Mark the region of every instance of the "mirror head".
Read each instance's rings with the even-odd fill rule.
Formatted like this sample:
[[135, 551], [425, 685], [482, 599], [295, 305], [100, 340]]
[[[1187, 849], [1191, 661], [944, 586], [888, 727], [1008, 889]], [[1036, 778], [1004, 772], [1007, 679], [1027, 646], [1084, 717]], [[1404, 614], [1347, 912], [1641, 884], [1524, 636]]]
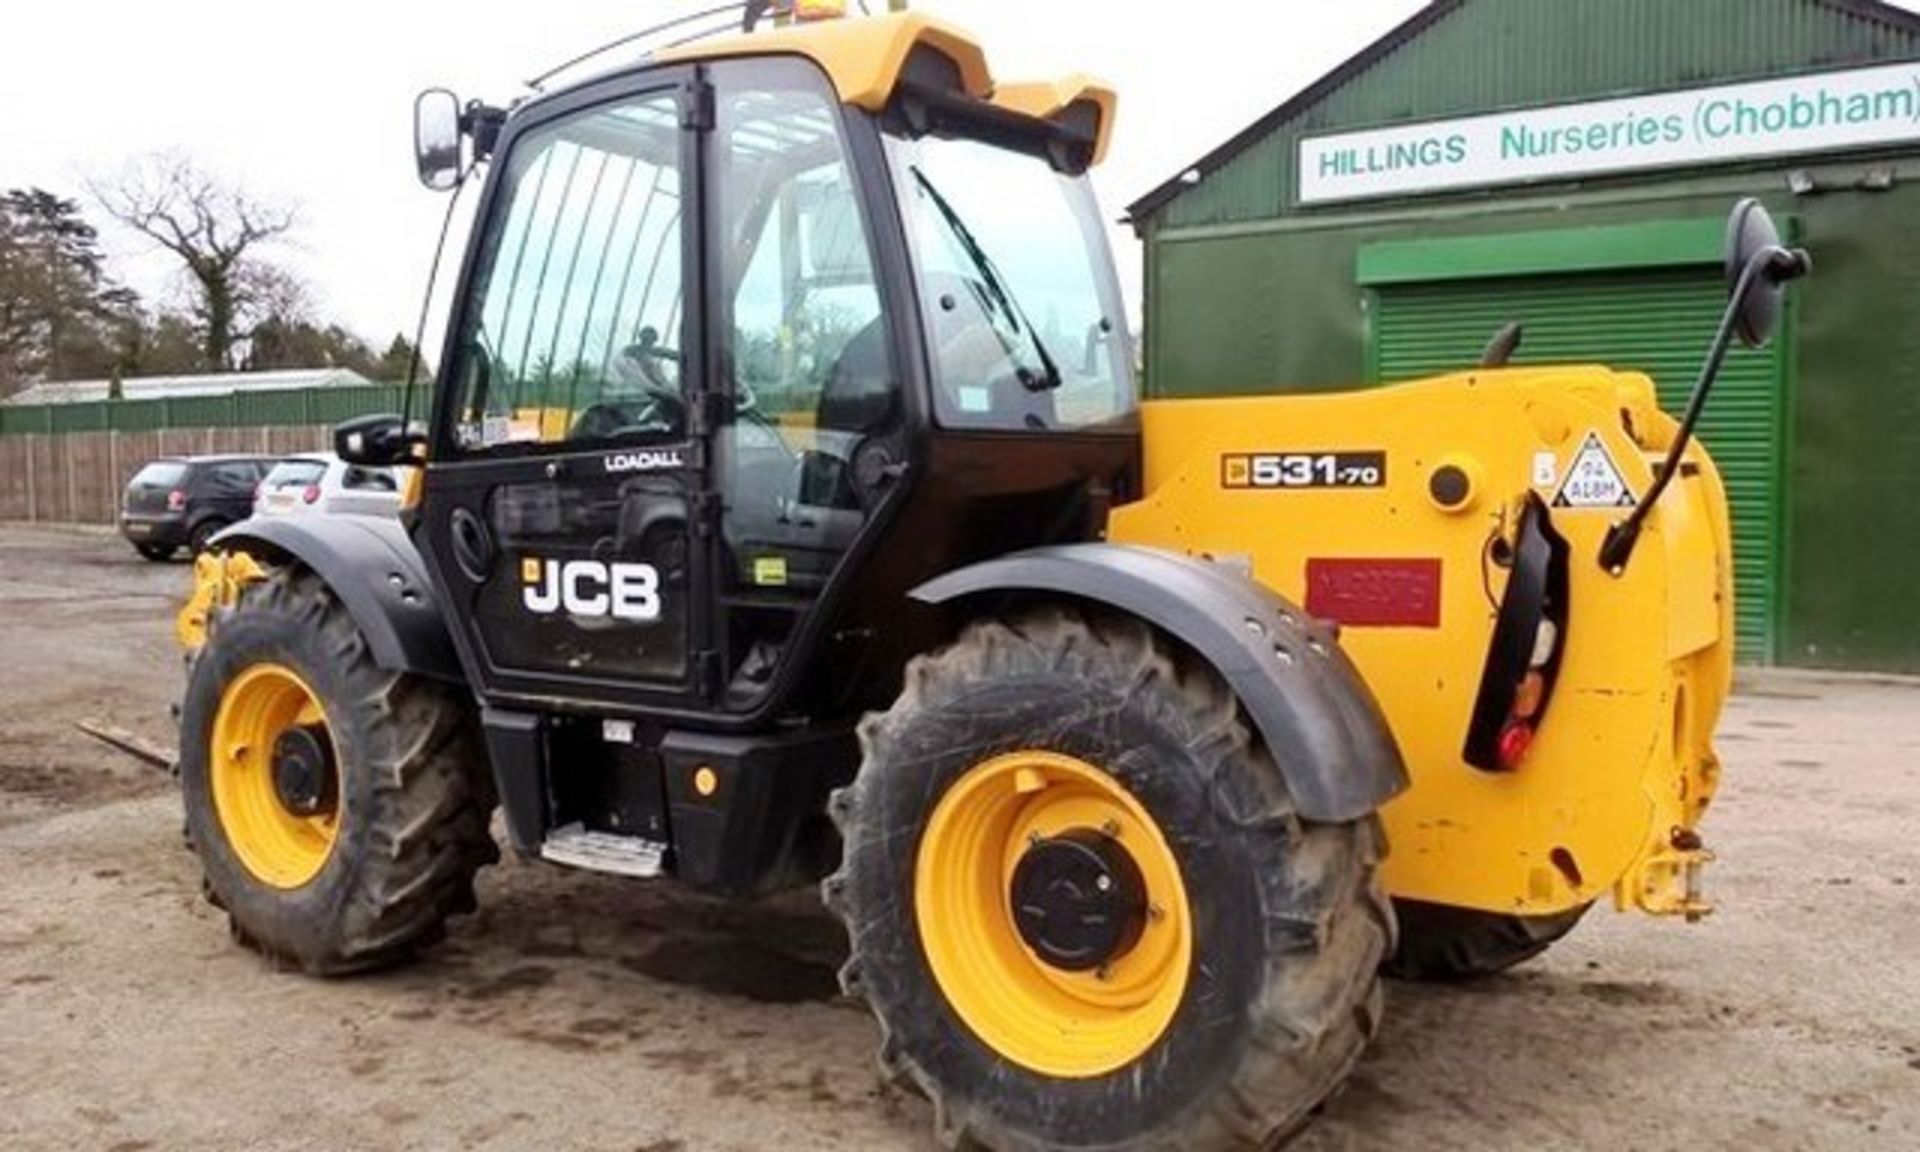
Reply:
[[458, 98], [451, 91], [436, 88], [422, 92], [416, 99], [414, 113], [414, 140], [418, 175], [423, 185], [435, 191], [449, 191], [459, 184], [462, 167], [462, 116]]
[[334, 434], [335, 454], [347, 464], [380, 467], [419, 463], [415, 449], [424, 442], [422, 436], [411, 434], [399, 414], [383, 413], [355, 417], [336, 426]]
[[1786, 249], [1767, 210], [1754, 198], [1740, 200], [1728, 220], [1725, 269], [1730, 293], [1739, 296], [1744, 282], [1747, 286], [1744, 296], [1735, 300], [1737, 334], [1743, 343], [1755, 349], [1766, 346], [1778, 322], [1785, 284], [1806, 274], [1812, 265], [1805, 251]]

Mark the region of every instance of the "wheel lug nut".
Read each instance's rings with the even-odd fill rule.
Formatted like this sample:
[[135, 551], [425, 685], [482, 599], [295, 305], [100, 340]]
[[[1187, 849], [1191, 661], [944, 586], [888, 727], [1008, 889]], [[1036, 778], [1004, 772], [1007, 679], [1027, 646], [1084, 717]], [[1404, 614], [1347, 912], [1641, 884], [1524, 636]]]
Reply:
[[1121, 831], [1121, 825], [1115, 820], [1109, 819], [1102, 826], [1101, 832], [1110, 838], [1119, 838]]

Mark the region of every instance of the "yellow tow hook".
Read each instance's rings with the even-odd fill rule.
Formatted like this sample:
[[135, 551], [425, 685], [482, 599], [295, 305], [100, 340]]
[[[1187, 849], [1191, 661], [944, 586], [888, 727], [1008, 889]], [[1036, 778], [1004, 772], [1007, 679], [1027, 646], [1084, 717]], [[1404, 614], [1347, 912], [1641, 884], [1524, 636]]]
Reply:
[[1683, 895], [1680, 911], [1688, 924], [1696, 924], [1713, 911], [1713, 905], [1704, 896], [1703, 874], [1705, 866], [1714, 860], [1713, 853], [1704, 848], [1703, 842], [1698, 833], [1690, 829], [1675, 828], [1671, 840], [1673, 850], [1680, 855], [1683, 881]]
[[1616, 890], [1616, 905], [1622, 909], [1636, 908], [1650, 915], [1683, 917], [1689, 923], [1698, 923], [1715, 909], [1704, 890], [1704, 868], [1716, 859], [1695, 830], [1677, 826], [1669, 833], [1666, 844], [1646, 857], [1623, 878]]

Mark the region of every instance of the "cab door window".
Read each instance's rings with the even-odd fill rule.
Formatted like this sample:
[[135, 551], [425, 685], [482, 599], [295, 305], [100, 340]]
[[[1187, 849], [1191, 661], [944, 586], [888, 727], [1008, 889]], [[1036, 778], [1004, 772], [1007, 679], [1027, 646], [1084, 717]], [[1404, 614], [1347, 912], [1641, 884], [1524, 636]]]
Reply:
[[677, 99], [665, 93], [612, 105], [529, 131], [514, 147], [503, 175], [506, 203], [485, 241], [476, 292], [456, 352], [456, 439], [464, 452], [491, 452], [516, 446], [679, 439], [685, 432], [686, 409], [680, 377], [683, 314], [681, 137]]

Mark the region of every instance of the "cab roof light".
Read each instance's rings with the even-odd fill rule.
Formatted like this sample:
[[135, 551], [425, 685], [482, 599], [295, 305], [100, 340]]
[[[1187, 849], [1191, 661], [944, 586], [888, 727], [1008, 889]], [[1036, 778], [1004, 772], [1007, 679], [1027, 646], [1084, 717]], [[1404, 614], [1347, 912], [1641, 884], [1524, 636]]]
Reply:
[[792, 17], [796, 23], [804, 23], [842, 18], [847, 15], [847, 6], [845, 0], [793, 0], [792, 9]]

